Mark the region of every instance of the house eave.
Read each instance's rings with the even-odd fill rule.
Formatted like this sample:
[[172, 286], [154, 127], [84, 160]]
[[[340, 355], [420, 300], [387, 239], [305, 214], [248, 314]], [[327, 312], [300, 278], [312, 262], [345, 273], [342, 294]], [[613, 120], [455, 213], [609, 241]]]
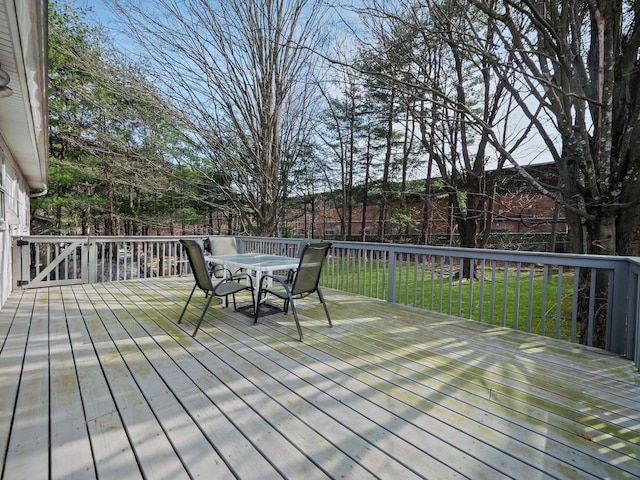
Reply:
[[48, 47], [47, 36], [48, 0], [0, 0], [0, 67], [11, 76], [9, 86], [13, 92], [11, 96], [0, 99], [0, 142], [5, 153], [13, 159], [30, 188], [34, 190], [46, 190], [48, 171], [48, 106], [47, 95]]

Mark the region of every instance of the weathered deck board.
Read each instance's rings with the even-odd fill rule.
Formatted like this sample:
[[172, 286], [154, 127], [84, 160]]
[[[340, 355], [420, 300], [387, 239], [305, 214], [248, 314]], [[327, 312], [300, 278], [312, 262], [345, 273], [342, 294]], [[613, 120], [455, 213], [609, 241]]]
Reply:
[[4, 311], [0, 311], [0, 327], [2, 334], [0, 345], [0, 397], [2, 404], [0, 411], [0, 452], [6, 452], [10, 438], [9, 434], [12, 425], [21, 377], [29, 329], [31, 322], [33, 301], [36, 291], [30, 291], [10, 296], [6, 304]]
[[93, 317], [91, 309], [82, 309], [74, 289], [64, 289], [62, 293], [71, 343], [73, 351], [80, 394], [83, 400], [84, 414], [91, 443], [93, 459], [98, 478], [105, 477], [134, 479], [142, 477], [139, 470], [132, 469], [131, 465], [136, 465], [136, 459], [130, 446], [130, 441], [109, 388], [101, 363], [86, 327], [85, 321]]
[[[367, 457], [362, 464], [370, 471], [390, 475], [399, 475], [403, 478], [411, 478], [411, 473], [393, 457], [388, 457], [385, 452], [366, 442], [359, 442], [350, 431], [322, 411], [300, 401], [299, 393], [292, 391], [292, 387], [276, 381], [268, 381], [268, 373], [261, 364], [251, 357], [251, 350], [246, 350], [239, 356], [234, 340], [227, 338], [221, 340], [221, 334], [215, 338], [224, 344], [225, 348], [217, 349], [208, 363], [224, 362], [226, 368], [216, 373], [225, 384], [235, 384], [246, 390], [243, 399], [246, 404], [238, 409], [250, 419], [252, 415], [260, 415], [267, 424], [266, 430], [284, 436], [286, 443], [273, 451], [270, 460], [277, 464], [286, 463], [281, 469], [282, 474], [293, 478], [309, 471], [309, 467], [301, 463], [302, 459], [296, 460], [296, 456], [303, 454], [303, 458], [309, 458], [319, 466], [330, 471], [333, 477], [360, 478], [368, 473], [348, 457]], [[341, 456], [335, 445], [341, 445], [346, 456]], [[293, 416], [291, 410], [294, 406], [299, 410]], [[174, 313], [176, 318], [180, 312], [177, 308]], [[271, 444], [274, 439], [268, 439], [266, 444]], [[173, 328], [171, 320], [166, 327]], [[211, 355], [206, 350], [202, 355]], [[321, 428], [321, 437], [316, 433]], [[258, 385], [252, 379], [260, 380]], [[121, 299], [127, 292], [122, 292]], [[228, 371], [229, 366], [233, 371]]]
[[629, 361], [566, 343], [336, 292], [326, 292], [335, 328], [329, 329], [321, 306], [312, 298], [299, 305], [306, 342], [299, 342], [292, 317], [279, 315], [262, 318], [257, 326], [247, 317], [214, 305], [195, 340], [190, 335], [203, 300], [198, 298], [181, 325], [175, 324], [192, 285], [190, 278], [136, 281], [15, 292], [0, 313], [0, 393], [4, 404], [0, 418], [0, 450], [4, 456], [2, 478], [188, 478], [544, 478], [640, 478], [640, 376]]
[[[192, 416], [197, 417], [203, 431], [210, 436], [212, 442], [197, 442], [196, 445], [205, 445], [211, 452], [194, 452], [199, 456], [213, 458], [213, 445], [225, 454], [227, 461], [236, 473], [244, 478], [258, 477], [263, 478], [279, 478], [280, 476], [265, 458], [254, 450], [247, 450], [247, 439], [238, 434], [237, 426], [232, 422], [243, 423], [242, 414], [249, 411], [243, 403], [237, 401], [233, 392], [223, 392], [225, 385], [215, 380], [219, 373], [211, 366], [194, 366], [192, 359], [194, 354], [207, 355], [207, 351], [201, 348], [195, 353], [175, 344], [163, 329], [154, 329], [152, 320], [148, 322], [148, 331], [143, 329], [129, 313], [123, 311], [119, 318], [128, 322], [128, 333], [141, 349], [141, 352], [149, 358], [160, 378], [155, 377], [155, 383], [161, 385], [165, 382], [172, 392], [188, 391], [193, 393], [181, 402], [189, 403], [194, 410], [189, 409]], [[166, 323], [174, 336], [184, 336], [183, 332], [172, 323]], [[235, 412], [235, 417], [229, 422], [229, 412], [225, 415], [218, 407]], [[118, 303], [125, 308], [137, 309], [134, 304]], [[269, 428], [266, 426], [255, 430], [260, 435]], [[280, 446], [270, 439], [268, 448]], [[102, 299], [107, 303], [116, 302], [115, 298], [106, 298]], [[274, 455], [283, 456], [282, 449], [273, 451]], [[226, 465], [220, 458], [215, 458], [221, 467]], [[142, 318], [147, 316], [142, 309], [137, 314]], [[168, 354], [166, 348], [173, 349], [173, 358]], [[209, 399], [216, 397], [221, 401], [214, 403]], [[185, 376], [185, 370], [190, 371], [193, 377]], [[185, 337], [185, 342], [190, 343], [190, 337]], [[149, 384], [149, 389], [153, 389], [153, 384]], [[113, 291], [117, 289], [118, 285], [114, 285]], [[188, 424], [193, 421], [184, 419]], [[184, 438], [191, 440], [190, 435]], [[123, 295], [117, 295], [121, 300]], [[168, 343], [168, 347], [161, 346]]]
[[[52, 289], [49, 295], [49, 360], [50, 382], [50, 419], [51, 479], [84, 478], [95, 478], [95, 469], [85, 417], [77, 414], [84, 409], [78, 382], [75, 362], [67, 324], [73, 317], [71, 311], [67, 317], [60, 289]], [[53, 319], [60, 319], [60, 321], [50, 321]]]
[[33, 305], [24, 305], [31, 313], [31, 322], [28, 329], [26, 347], [21, 357], [23, 361], [19, 387], [15, 401], [14, 414], [3, 473], [8, 478], [38, 478], [45, 471], [49, 471], [49, 393], [48, 296], [48, 292], [45, 290], [35, 293]]

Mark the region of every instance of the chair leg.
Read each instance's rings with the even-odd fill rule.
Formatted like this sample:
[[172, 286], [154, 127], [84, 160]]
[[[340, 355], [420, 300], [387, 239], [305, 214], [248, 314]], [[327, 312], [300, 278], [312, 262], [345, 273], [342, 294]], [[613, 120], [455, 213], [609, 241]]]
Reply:
[[199, 320], [194, 331], [191, 337], [195, 337], [198, 330], [210, 305], [214, 297], [214, 295], [210, 295], [205, 307], [204, 308]]
[[192, 297], [197, 287], [197, 283], [193, 288], [185, 306], [179, 318], [177, 323], [180, 324], [184, 314], [186, 311]]
[[321, 302], [324, 308], [328, 321], [330, 327], [332, 327], [332, 323], [328, 310], [324, 297], [320, 288], [317, 288], [317, 292]]
[[296, 308], [293, 300], [290, 295], [288, 300], [291, 307], [294, 318], [299, 335], [300, 341], [303, 341], [303, 335]]

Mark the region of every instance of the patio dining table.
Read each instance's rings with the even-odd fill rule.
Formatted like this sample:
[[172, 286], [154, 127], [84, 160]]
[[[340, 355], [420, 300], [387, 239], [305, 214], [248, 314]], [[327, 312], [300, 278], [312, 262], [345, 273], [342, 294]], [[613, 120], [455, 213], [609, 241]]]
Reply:
[[[298, 258], [269, 254], [253, 253], [244, 253], [242, 254], [220, 255], [209, 255], [205, 256], [206, 261], [212, 263], [221, 265], [226, 269], [243, 269], [254, 278], [254, 288], [257, 292], [263, 274], [271, 274], [277, 271], [286, 271], [297, 268], [300, 261]], [[257, 307], [258, 298], [256, 297], [254, 308]]]

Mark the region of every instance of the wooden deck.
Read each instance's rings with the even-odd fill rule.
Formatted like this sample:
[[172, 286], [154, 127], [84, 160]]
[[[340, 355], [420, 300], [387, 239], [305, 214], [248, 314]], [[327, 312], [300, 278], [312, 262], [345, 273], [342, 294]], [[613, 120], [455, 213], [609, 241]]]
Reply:
[[[3, 456], [2, 479], [82, 478], [121, 479], [239, 478], [248, 479], [383, 478], [397, 480], [413, 478], [527, 479], [542, 478], [638, 478], [640, 474], [640, 376], [630, 361], [557, 341], [327, 290], [326, 294], [335, 327], [329, 330], [320, 305], [313, 300], [300, 303], [305, 343], [298, 342], [292, 316], [272, 315], [254, 326], [249, 318], [214, 305], [195, 340], [190, 335], [194, 324], [175, 325], [193, 282], [189, 277], [30, 290], [14, 293], [0, 313], [0, 451]], [[188, 320], [194, 322], [198, 308], [192, 308]]]

